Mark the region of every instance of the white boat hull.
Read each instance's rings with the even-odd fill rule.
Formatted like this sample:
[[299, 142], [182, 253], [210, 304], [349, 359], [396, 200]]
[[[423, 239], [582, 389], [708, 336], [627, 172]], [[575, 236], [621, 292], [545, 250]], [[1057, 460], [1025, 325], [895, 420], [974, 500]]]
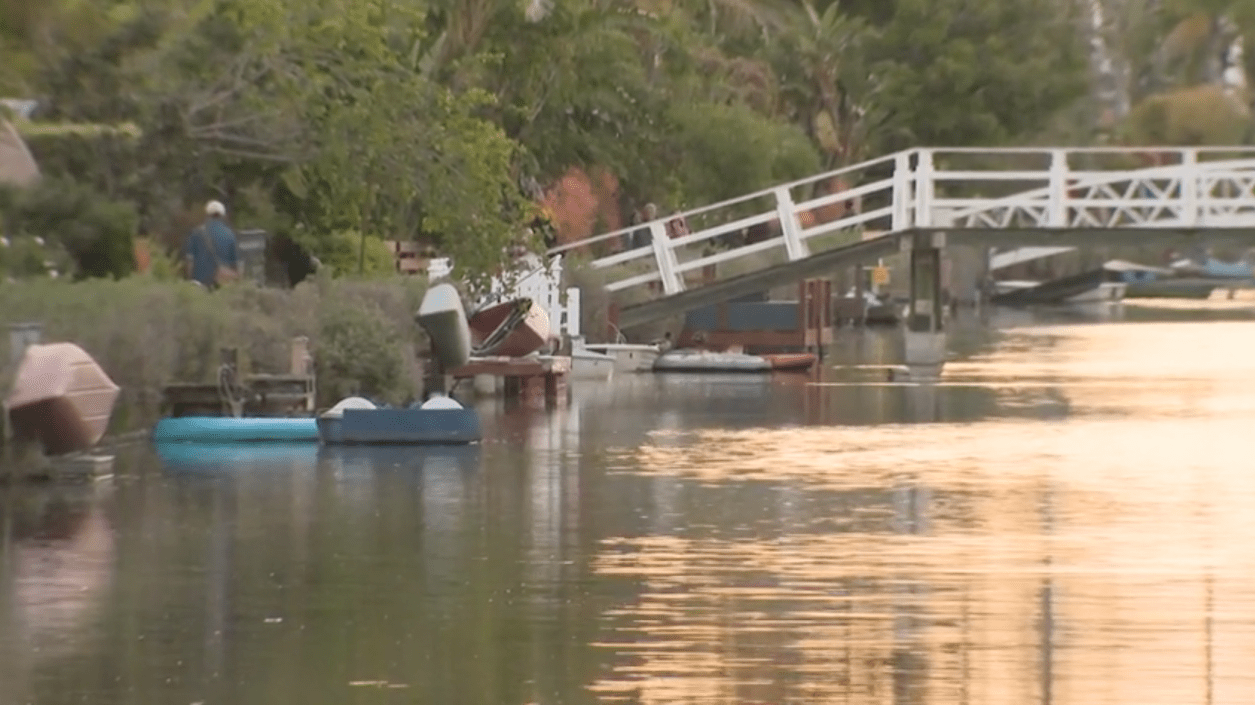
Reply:
[[[1087, 304], [1102, 303], [1115, 303], [1123, 300], [1128, 285], [1123, 282], [1103, 282], [1094, 288], [1062, 300], [1067, 303]], [[995, 283], [994, 292], [999, 295], [1008, 294], [1019, 290], [1030, 289], [1040, 284], [1040, 282], [1023, 280], [1003, 280]]]
[[1121, 282], [1103, 282], [1098, 287], [1066, 299], [1070, 303], [1083, 303], [1087, 304], [1100, 303], [1115, 303], [1123, 300], [1128, 285]]
[[571, 377], [577, 379], [584, 379], [607, 380], [611, 378], [616, 369], [616, 358], [612, 356], [585, 349], [576, 349], [571, 352]]
[[629, 373], [653, 371], [654, 362], [658, 359], [660, 352], [657, 346], [640, 344], [613, 343], [611, 344], [587, 344], [584, 349], [613, 357], [616, 371]]
[[653, 368], [655, 372], [750, 372], [763, 373], [771, 371], [772, 365], [770, 361], [762, 357], [737, 353], [726, 353], [697, 350], [675, 350], [659, 356], [655, 361]]

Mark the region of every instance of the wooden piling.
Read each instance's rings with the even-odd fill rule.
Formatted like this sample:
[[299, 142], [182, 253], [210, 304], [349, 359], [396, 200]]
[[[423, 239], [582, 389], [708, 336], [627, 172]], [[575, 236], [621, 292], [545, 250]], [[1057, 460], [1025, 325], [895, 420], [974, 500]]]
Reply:
[[571, 358], [566, 356], [539, 356], [523, 358], [492, 357], [472, 358], [467, 364], [449, 371], [449, 375], [455, 379], [473, 379], [477, 377], [490, 376], [500, 379], [501, 383], [498, 387], [506, 398], [530, 400], [534, 402], [549, 403], [560, 401], [563, 397], [571, 367]]

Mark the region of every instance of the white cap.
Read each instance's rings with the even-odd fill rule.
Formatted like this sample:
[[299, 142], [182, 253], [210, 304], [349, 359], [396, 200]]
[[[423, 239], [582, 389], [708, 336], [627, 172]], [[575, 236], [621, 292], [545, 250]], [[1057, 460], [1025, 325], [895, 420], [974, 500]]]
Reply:
[[221, 216], [225, 215], [226, 210], [224, 205], [220, 202], [216, 200], [210, 200], [206, 206], [206, 214], [210, 216]]

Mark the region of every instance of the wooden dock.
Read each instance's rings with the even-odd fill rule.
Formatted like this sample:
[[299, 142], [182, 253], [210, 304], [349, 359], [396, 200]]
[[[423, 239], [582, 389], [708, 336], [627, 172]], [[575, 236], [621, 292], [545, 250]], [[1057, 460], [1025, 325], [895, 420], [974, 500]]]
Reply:
[[[258, 373], [239, 375], [238, 381], [226, 385], [219, 383], [173, 383], [163, 387], [163, 409], [166, 415], [173, 417], [192, 416], [229, 416], [233, 415], [283, 417], [313, 415], [316, 402], [316, 382], [308, 352], [308, 341], [304, 337], [293, 340], [290, 370], [285, 374]], [[222, 350], [223, 367], [230, 368], [230, 379], [237, 379], [235, 372], [238, 368], [238, 351], [230, 348]]]
[[571, 368], [571, 358], [567, 356], [531, 356], [523, 358], [493, 357], [472, 358], [467, 364], [449, 371], [448, 375], [456, 380], [474, 379], [476, 393], [485, 394], [501, 393], [507, 398], [513, 398], [554, 402], [564, 397]]
[[38, 482], [50, 482], [60, 484], [91, 483], [112, 478], [115, 459], [114, 455], [99, 453], [76, 454], [49, 458], [42, 455], [34, 445], [27, 448], [16, 449], [8, 448], [0, 459], [0, 484]]

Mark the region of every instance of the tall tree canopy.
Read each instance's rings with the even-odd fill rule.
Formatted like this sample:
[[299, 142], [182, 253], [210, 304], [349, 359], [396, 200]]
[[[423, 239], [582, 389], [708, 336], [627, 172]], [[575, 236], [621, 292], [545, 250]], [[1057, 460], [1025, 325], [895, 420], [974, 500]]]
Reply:
[[532, 216], [527, 183], [552, 184], [574, 167], [613, 175], [624, 209], [652, 201], [665, 208], [695, 206], [892, 150], [917, 144], [966, 145], [1006, 143], [1029, 138], [1086, 91], [1086, 53], [1075, 0], [298, 0], [45, 0], [0, 0], [0, 55], [8, 94], [41, 98], [48, 121], [135, 124], [135, 136], [47, 160], [112, 200], [133, 203], [147, 229], [180, 235], [194, 207], [210, 196], [227, 200], [236, 219], [291, 236], [315, 252], [342, 248], [346, 231], [387, 239], [426, 239], [452, 256], [469, 273], [487, 274], [501, 265], [507, 244], [520, 241]]

